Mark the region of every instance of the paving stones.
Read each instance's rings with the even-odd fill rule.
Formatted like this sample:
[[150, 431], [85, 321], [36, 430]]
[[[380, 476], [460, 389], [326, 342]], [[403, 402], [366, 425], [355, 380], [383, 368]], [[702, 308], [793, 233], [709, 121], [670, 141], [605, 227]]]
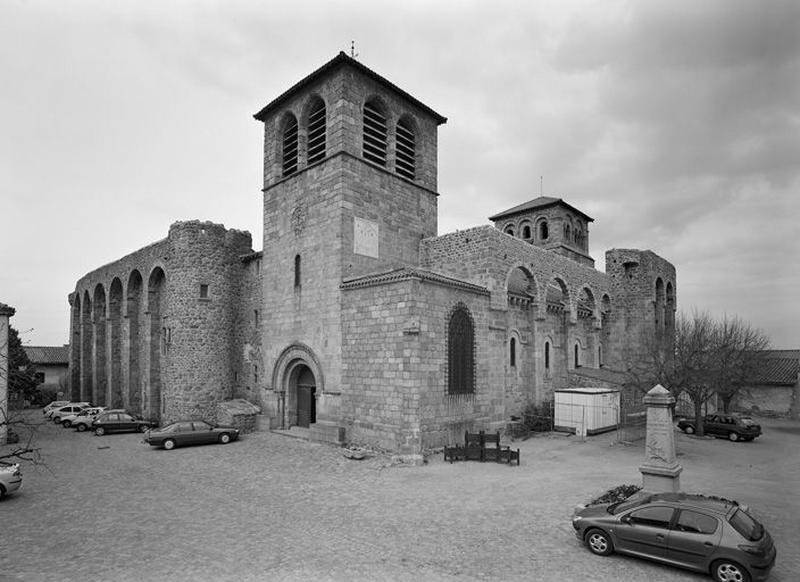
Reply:
[[[139, 434], [95, 436], [43, 425], [39, 438], [48, 467], [25, 467], [23, 490], [0, 504], [3, 551], [0, 555], [0, 581], [78, 580], [135, 581], [193, 580], [204, 581], [483, 581], [562, 580], [698, 582], [709, 578], [644, 561], [616, 556], [602, 559], [590, 554], [574, 537], [569, 519], [574, 506], [618, 484], [639, 482], [644, 447], [615, 444], [612, 433], [582, 440], [565, 436], [540, 436], [518, 443], [523, 461], [520, 467], [480, 463], [445, 463], [439, 454], [420, 467], [392, 465], [389, 458], [374, 456], [357, 463], [343, 457], [340, 449], [268, 433], [249, 434], [232, 444], [162, 450], [143, 445]], [[800, 434], [777, 430], [788, 422], [763, 420], [765, 435], [750, 444], [676, 436], [684, 490], [716, 493], [748, 503], [762, 518], [778, 543], [778, 562], [770, 581], [792, 581], [800, 568], [800, 545], [796, 527], [800, 506], [796, 492], [800, 476]]]

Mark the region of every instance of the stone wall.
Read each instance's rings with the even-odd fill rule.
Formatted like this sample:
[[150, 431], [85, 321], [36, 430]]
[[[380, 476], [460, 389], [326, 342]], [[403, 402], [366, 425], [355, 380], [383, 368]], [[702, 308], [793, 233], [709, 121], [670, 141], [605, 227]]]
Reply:
[[187, 416], [214, 419], [216, 402], [233, 395], [236, 357], [232, 350], [237, 345], [238, 313], [244, 269], [240, 256], [252, 253], [250, 233], [227, 229], [215, 223], [189, 221], [172, 224], [168, 237], [88, 273], [78, 281], [70, 299], [72, 308], [70, 354], [71, 394], [100, 405], [119, 406], [152, 419], [165, 421]]

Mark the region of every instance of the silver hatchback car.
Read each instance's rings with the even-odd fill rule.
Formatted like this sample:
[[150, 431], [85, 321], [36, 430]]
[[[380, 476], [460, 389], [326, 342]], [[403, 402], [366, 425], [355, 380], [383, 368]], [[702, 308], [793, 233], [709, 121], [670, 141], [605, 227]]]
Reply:
[[679, 493], [639, 494], [621, 502], [592, 505], [577, 509], [571, 520], [578, 539], [585, 543], [590, 551], [598, 555], [607, 555], [615, 552], [654, 560], [667, 564], [709, 574], [718, 582], [758, 582], [766, 579], [776, 560], [776, 550], [771, 536], [746, 508], [735, 502], [717, 497]]

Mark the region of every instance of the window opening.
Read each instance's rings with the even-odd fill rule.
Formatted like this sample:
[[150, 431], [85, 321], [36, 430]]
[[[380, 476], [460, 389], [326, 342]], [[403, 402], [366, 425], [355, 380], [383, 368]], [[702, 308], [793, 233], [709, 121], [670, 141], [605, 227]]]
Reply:
[[299, 254], [295, 256], [294, 267], [294, 286], [297, 290], [301, 285], [301, 258]]
[[550, 343], [546, 341], [545, 346], [544, 352], [545, 364], [545, 368], [548, 372], [549, 371], [550, 367]]
[[259, 324], [259, 313], [258, 309], [255, 309], [254, 312], [254, 323], [257, 327]]
[[415, 178], [415, 156], [416, 150], [414, 130], [406, 119], [402, 119], [397, 123], [396, 134], [397, 149], [395, 166], [397, 174], [412, 180]]
[[505, 233], [511, 236], [514, 236], [514, 232], [513, 228], [509, 227], [507, 229], [506, 227]]
[[289, 176], [293, 174], [297, 171], [298, 163], [298, 122], [292, 114], [286, 123], [283, 134], [283, 176]]
[[387, 141], [387, 131], [386, 118], [376, 102], [368, 102], [364, 105], [363, 122], [364, 126], [363, 143], [363, 157], [369, 161], [385, 167], [386, 163]]
[[309, 115], [308, 124], [308, 164], [312, 164], [325, 158], [326, 152], [326, 110], [324, 102], [318, 98], [315, 102]]
[[540, 224], [539, 229], [540, 239], [544, 240], [548, 239], [549, 235], [549, 230], [547, 221], [542, 221]]
[[208, 292], [209, 288], [208, 284], [200, 284], [199, 295], [200, 299], [207, 299], [208, 297]]
[[575, 369], [580, 367], [579, 356], [579, 345], [576, 343], [574, 347], [574, 365]]
[[474, 327], [467, 308], [462, 305], [458, 305], [451, 315], [448, 327], [448, 394], [467, 394], [474, 393]]
[[523, 229], [523, 238], [526, 239], [530, 239], [531, 237], [531, 231], [530, 227], [526, 225]]
[[509, 344], [509, 359], [511, 368], [516, 366], [516, 339], [512, 337]]

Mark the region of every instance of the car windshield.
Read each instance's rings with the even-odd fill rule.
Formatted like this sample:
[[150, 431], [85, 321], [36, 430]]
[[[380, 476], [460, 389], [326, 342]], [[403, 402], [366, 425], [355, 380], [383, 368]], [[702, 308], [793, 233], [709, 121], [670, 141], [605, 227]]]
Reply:
[[764, 530], [763, 526], [744, 510], [740, 508], [730, 517], [729, 521], [736, 531], [742, 535], [746, 539], [750, 541], [759, 541], [763, 536]]
[[637, 497], [634, 499], [629, 499], [614, 503], [613, 503], [607, 507], [607, 512], [613, 515], [616, 515], [633, 508], [644, 504], [650, 501], [650, 496], [646, 497]]

